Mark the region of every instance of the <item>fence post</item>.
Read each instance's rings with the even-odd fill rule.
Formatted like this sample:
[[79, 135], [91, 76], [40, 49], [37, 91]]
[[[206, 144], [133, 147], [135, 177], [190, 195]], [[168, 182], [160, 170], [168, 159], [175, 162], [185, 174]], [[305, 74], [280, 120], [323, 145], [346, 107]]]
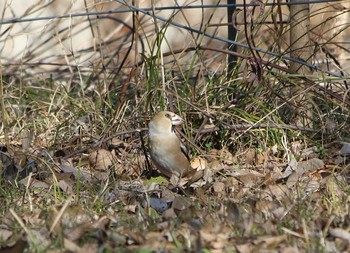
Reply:
[[[304, 61], [310, 63], [312, 54], [309, 32], [310, 34], [310, 8], [309, 3], [305, 4], [299, 3], [306, 0], [290, 0], [291, 5], [290, 8], [290, 56], [293, 58], [299, 59]], [[302, 127], [307, 126], [312, 128], [312, 121], [313, 109], [312, 98], [309, 93], [305, 93], [303, 85], [294, 85], [291, 89], [291, 94], [295, 96], [294, 103], [294, 109], [295, 115], [294, 122], [297, 126]], [[290, 71], [304, 75], [310, 74], [311, 70], [305, 66], [295, 62], [290, 62]], [[301, 83], [300, 78], [297, 82]]]
[[[306, 62], [310, 62], [311, 54], [311, 49], [309, 32], [310, 26], [310, 9], [309, 4], [292, 4], [290, 7], [290, 56], [293, 58], [300, 59]], [[293, 72], [297, 72], [305, 74], [309, 72], [308, 68], [294, 62], [290, 62], [290, 68]], [[305, 0], [290, 0], [290, 3], [294, 3], [305, 2]]]
[[[236, 40], [236, 36], [237, 32], [236, 28], [233, 26], [232, 19], [234, 18], [233, 15], [236, 9], [236, 7], [234, 6], [229, 6], [227, 9], [228, 32], [228, 39], [234, 41]], [[228, 74], [231, 75], [232, 73], [232, 71], [235, 66], [237, 62], [237, 58], [235, 55], [231, 55], [231, 53], [228, 57]], [[238, 46], [231, 44], [228, 45], [230, 51], [236, 52]], [[236, 4], [236, 0], [227, 0], [227, 4]]]

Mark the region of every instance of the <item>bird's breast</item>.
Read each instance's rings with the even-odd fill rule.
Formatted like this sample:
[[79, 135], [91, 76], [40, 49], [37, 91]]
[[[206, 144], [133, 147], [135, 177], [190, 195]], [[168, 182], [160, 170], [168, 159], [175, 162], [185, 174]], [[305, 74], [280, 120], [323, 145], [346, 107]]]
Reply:
[[163, 174], [169, 177], [175, 175], [181, 178], [182, 172], [188, 169], [189, 163], [186, 157], [181, 151], [180, 146], [180, 142], [177, 137], [173, 138], [173, 136], [167, 136], [167, 139], [163, 136], [155, 135], [150, 135], [149, 142], [150, 140], [150, 154], [152, 159], [156, 166], [160, 171]]

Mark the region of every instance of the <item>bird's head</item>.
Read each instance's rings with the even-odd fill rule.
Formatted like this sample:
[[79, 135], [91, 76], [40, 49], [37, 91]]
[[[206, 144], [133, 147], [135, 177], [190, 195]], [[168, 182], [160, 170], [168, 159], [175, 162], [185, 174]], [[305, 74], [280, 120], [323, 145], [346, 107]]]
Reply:
[[155, 133], [172, 133], [173, 131], [173, 127], [177, 125], [181, 125], [183, 123], [183, 119], [175, 113], [167, 111], [161, 111], [154, 115], [152, 119], [149, 124], [149, 131]]

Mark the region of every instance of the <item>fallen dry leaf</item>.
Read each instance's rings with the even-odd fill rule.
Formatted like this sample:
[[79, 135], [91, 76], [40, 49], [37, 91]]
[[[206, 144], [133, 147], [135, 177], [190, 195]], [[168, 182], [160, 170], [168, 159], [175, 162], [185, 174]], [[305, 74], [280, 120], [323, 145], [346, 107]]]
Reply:
[[331, 236], [343, 239], [344, 240], [348, 242], [346, 243], [350, 243], [350, 234], [347, 230], [339, 228], [331, 228], [333, 229], [329, 229], [329, 232]]
[[191, 162], [191, 167], [196, 170], [204, 170], [207, 166], [207, 161], [205, 159], [198, 157], [194, 159]]
[[215, 193], [219, 195], [217, 196], [223, 196], [225, 193], [225, 184], [222, 182], [214, 182], [213, 186], [212, 186]]
[[0, 228], [0, 242], [7, 241], [13, 234], [11, 230]]
[[114, 163], [114, 155], [109, 151], [105, 149], [100, 149], [95, 151], [94, 151], [89, 154], [89, 161], [90, 165], [94, 170], [99, 171], [105, 171], [109, 169]]
[[244, 155], [245, 160], [244, 158], [245, 163], [251, 165], [256, 163], [257, 153], [255, 149], [251, 148], [247, 150], [246, 151]]
[[308, 172], [313, 172], [317, 170], [322, 169], [324, 166], [324, 162], [321, 160], [317, 158], [313, 158], [311, 159], [306, 161], [298, 162], [297, 169], [301, 171], [303, 172], [301, 173]]

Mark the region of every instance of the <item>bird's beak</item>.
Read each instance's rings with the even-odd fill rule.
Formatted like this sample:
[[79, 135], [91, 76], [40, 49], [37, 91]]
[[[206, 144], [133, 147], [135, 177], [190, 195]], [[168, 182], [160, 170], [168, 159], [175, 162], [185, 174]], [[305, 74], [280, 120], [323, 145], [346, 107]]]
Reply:
[[171, 119], [171, 121], [173, 126], [180, 125], [184, 122], [184, 121], [181, 117], [177, 115], [173, 115]]

